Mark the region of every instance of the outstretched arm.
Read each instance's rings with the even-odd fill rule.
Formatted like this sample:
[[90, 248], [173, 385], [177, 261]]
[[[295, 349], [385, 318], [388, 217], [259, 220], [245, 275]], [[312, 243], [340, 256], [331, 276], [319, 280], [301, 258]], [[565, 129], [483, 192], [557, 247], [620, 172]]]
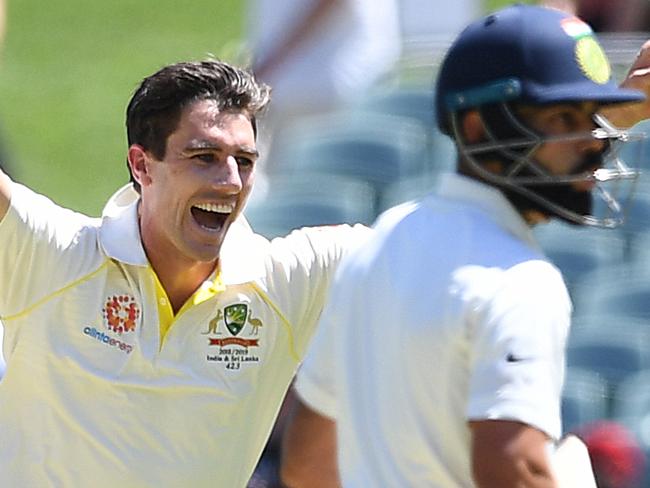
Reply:
[[273, 51], [268, 54], [264, 59], [257, 60], [253, 68], [256, 76], [263, 80], [275, 69], [290, 57], [294, 50], [305, 43], [313, 34], [317, 29], [330, 15], [340, 0], [317, 0], [299, 21], [285, 35]]
[[298, 397], [292, 412], [290, 412], [288, 421], [283, 440], [281, 468], [281, 479], [284, 485], [289, 488], [336, 488], [340, 486], [336, 457], [336, 426], [334, 421], [327, 417], [321, 415], [304, 404]]

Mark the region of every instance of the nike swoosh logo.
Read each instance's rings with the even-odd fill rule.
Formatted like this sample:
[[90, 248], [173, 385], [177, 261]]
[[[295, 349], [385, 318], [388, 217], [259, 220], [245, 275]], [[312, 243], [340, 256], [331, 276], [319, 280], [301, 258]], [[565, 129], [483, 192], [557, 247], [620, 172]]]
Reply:
[[508, 353], [506, 357], [506, 361], [510, 363], [514, 363], [519, 362], [530, 360], [531, 358], [516, 356], [512, 353]]

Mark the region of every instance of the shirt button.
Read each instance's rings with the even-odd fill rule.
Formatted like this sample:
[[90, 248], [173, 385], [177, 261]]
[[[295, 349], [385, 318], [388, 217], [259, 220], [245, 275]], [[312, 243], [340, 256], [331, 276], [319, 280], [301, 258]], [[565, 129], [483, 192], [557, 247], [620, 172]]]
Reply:
[[160, 298], [159, 302], [160, 302], [161, 305], [166, 306], [167, 304], [167, 300], [164, 298]]

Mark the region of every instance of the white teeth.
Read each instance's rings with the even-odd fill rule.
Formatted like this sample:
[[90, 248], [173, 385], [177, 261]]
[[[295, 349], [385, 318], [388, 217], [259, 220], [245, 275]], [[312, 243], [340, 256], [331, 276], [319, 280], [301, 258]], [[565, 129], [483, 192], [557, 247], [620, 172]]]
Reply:
[[205, 203], [195, 205], [195, 207], [204, 211], [219, 213], [230, 213], [234, 210], [234, 206], [230, 204]]

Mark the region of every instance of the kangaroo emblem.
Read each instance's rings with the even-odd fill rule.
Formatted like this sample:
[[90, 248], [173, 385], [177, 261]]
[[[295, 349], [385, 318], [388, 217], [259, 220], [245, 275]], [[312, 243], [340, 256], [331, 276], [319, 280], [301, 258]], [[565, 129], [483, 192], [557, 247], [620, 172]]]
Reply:
[[252, 310], [249, 310], [248, 318], [248, 322], [252, 327], [252, 334], [257, 336], [259, 332], [259, 328], [263, 326], [263, 324], [261, 320], [257, 318], [253, 318], [252, 315]]
[[219, 309], [216, 316], [209, 322], [207, 331], [202, 333], [203, 335], [212, 334], [220, 334], [220, 332], [218, 332], [219, 321], [223, 319], [223, 312]]

